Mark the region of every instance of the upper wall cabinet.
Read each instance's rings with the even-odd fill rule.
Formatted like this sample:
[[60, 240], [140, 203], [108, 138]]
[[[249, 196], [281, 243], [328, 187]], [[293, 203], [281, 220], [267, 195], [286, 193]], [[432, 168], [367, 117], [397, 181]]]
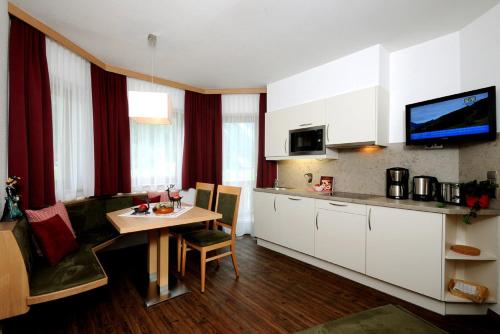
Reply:
[[281, 157], [285, 157], [289, 155], [288, 149], [289, 131], [289, 123], [290, 117], [288, 113], [284, 111], [277, 112], [265, 113], [265, 156], [278, 158]]
[[289, 130], [318, 126], [325, 125], [325, 100], [319, 100], [288, 108], [286, 110], [290, 118], [289, 123]]
[[328, 98], [325, 103], [326, 113], [326, 145], [333, 147], [352, 147], [366, 145], [379, 145], [383, 146], [387, 145], [388, 139], [388, 128], [389, 100], [387, 91], [383, 88], [378, 86], [368, 88]]

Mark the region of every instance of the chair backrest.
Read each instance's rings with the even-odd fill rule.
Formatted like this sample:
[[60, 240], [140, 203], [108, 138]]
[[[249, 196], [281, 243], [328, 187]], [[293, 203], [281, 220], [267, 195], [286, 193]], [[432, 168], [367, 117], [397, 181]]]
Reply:
[[196, 190], [195, 206], [209, 210], [211, 210], [212, 209], [212, 205], [214, 188], [214, 184], [198, 182], [196, 184]]
[[238, 219], [239, 206], [241, 191], [241, 187], [219, 185], [217, 191], [216, 208], [216, 212], [220, 213], [224, 216], [220, 220], [215, 223], [215, 225], [220, 225], [227, 228], [231, 229], [231, 234], [234, 238], [236, 231], [236, 227]]

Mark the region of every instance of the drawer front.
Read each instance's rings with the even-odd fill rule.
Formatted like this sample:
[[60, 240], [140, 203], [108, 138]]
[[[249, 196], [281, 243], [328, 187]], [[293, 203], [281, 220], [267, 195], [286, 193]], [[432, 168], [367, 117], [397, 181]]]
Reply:
[[348, 213], [362, 215], [366, 215], [366, 205], [360, 204], [349, 203], [332, 200], [316, 200], [316, 208], [319, 209], [331, 210]]

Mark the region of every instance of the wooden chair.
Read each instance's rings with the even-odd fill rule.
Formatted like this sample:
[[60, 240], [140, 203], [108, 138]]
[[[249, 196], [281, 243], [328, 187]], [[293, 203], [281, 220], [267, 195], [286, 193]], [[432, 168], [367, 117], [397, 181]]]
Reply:
[[[202, 223], [197, 223], [185, 225], [176, 226], [169, 229], [169, 234], [176, 238], [177, 242], [177, 269], [179, 273], [181, 270], [182, 238], [183, 234], [195, 231], [195, 230], [208, 229], [209, 222]], [[214, 188], [214, 184], [197, 182], [196, 185], [196, 191], [197, 189], [194, 205], [201, 208], [205, 209], [210, 210], [212, 209], [212, 205]]]
[[[220, 258], [231, 255], [234, 268], [237, 280], [239, 277], [239, 273], [235, 249], [236, 243], [236, 229], [241, 191], [240, 187], [218, 185], [218, 189], [216, 203], [216, 211], [223, 214], [223, 219], [214, 221], [213, 229], [197, 231], [189, 233], [183, 235], [182, 248], [182, 276], [185, 276], [185, 270], [187, 251], [191, 249], [195, 249], [201, 253], [201, 292], [205, 292], [205, 283], [206, 263], [211, 261], [216, 260], [218, 264]], [[229, 251], [221, 254], [217, 254], [217, 249], [229, 247]], [[230, 235], [218, 229], [220, 226], [232, 230]], [[215, 251], [215, 255], [211, 257], [207, 258], [207, 252]]]

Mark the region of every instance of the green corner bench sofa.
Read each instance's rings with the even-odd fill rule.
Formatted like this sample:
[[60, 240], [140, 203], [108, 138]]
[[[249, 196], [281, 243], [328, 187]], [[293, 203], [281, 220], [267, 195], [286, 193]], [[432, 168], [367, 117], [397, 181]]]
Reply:
[[133, 206], [133, 197], [146, 198], [147, 194], [126, 194], [109, 197], [84, 199], [65, 203], [79, 246], [77, 251], [66, 256], [61, 262], [54, 266], [50, 266], [43, 257], [38, 256], [34, 247], [32, 233], [26, 218], [22, 218], [16, 222], [0, 223], [0, 297], [2, 305], [0, 309], [0, 320], [25, 313], [29, 310], [29, 306], [78, 294], [107, 284], [108, 278], [95, 253], [112, 244], [119, 236], [116, 230], [106, 219], [106, 213]]

